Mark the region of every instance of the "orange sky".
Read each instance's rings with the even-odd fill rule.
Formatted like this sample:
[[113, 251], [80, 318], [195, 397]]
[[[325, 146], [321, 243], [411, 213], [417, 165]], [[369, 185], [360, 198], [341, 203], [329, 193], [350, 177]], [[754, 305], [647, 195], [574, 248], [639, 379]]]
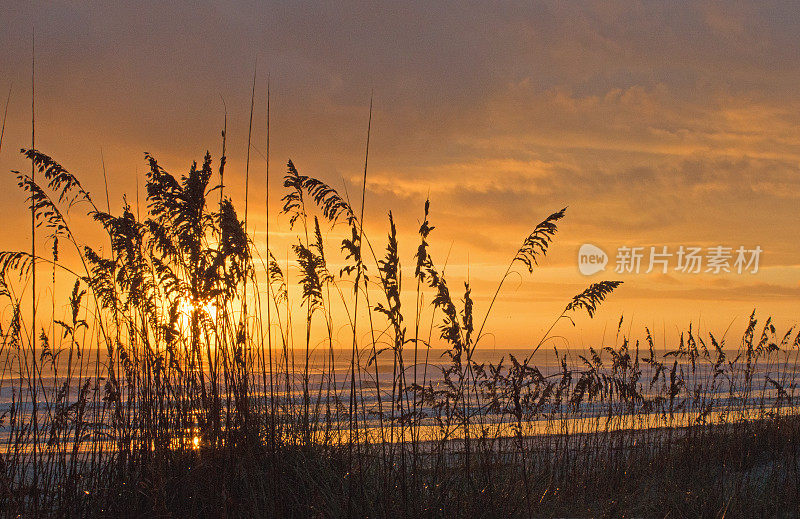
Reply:
[[[732, 322], [740, 328], [753, 308], [787, 326], [796, 323], [800, 291], [799, 200], [800, 196], [800, 16], [790, 2], [551, 3], [487, 6], [480, 2], [434, 7], [426, 3], [262, 5], [258, 2], [197, 5], [193, 2], [137, 3], [138, 8], [63, 1], [0, 4], [0, 94], [11, 92], [0, 170], [25, 169], [18, 148], [29, 145], [31, 27], [36, 31], [37, 146], [79, 175], [92, 192], [102, 192], [101, 149], [109, 172], [112, 206], [120, 207], [124, 193], [132, 203], [145, 171], [144, 151], [152, 152], [171, 173], [178, 175], [208, 149], [218, 158], [224, 101], [228, 109], [229, 190], [241, 207], [251, 83], [254, 63], [258, 73], [250, 209], [254, 233], [263, 233], [266, 76], [270, 75], [272, 96], [271, 174], [276, 187], [290, 157], [302, 172], [354, 193], [359, 189], [370, 92], [375, 90], [365, 227], [377, 245], [386, 234], [386, 211], [394, 210], [407, 268], [412, 266], [416, 229], [426, 195], [432, 199], [433, 252], [437, 261], [447, 260], [453, 286], [468, 273], [482, 306], [522, 240], [537, 222], [565, 205], [570, 207], [548, 260], [533, 274], [511, 278], [489, 322], [494, 334], [487, 345], [525, 346], [535, 341], [568, 300], [590, 282], [606, 278], [626, 281], [592, 321], [585, 316], [559, 330], [571, 345], [593, 343], [624, 314], [638, 334], [645, 325], [669, 334], [692, 321], [720, 334]], [[617, 246], [759, 246], [764, 250], [758, 274], [615, 274], [612, 259]], [[13, 175], [0, 176], [0, 207], [6, 220], [0, 233], [3, 249], [26, 248], [27, 215]], [[577, 249], [583, 243], [595, 243], [613, 255], [606, 273], [586, 278], [577, 271]], [[284, 218], [273, 218], [277, 241], [289, 230]], [[268, 196], [274, 216], [283, 193], [277, 189]]]

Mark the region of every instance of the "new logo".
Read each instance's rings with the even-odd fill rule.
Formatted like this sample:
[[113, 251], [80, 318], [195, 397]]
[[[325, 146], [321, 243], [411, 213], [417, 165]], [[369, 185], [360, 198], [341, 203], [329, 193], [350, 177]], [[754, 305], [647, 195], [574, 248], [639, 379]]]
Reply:
[[603, 250], [596, 246], [591, 244], [583, 244], [580, 248], [578, 254], [578, 266], [581, 274], [588, 276], [604, 270], [609, 260], [608, 256]]

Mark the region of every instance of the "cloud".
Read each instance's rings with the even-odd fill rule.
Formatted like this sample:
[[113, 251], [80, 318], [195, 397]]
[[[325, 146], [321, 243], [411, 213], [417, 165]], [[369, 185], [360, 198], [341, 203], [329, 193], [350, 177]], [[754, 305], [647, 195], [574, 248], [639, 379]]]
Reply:
[[[178, 175], [208, 150], [218, 157], [224, 106], [228, 116], [228, 192], [241, 204], [252, 76], [257, 75], [250, 190], [253, 221], [263, 221], [265, 129], [266, 76], [271, 77], [271, 214], [280, 208], [280, 177], [288, 158], [302, 171], [360, 195], [370, 95], [374, 96], [366, 213], [368, 230], [375, 238], [384, 236], [387, 210], [394, 209], [403, 243], [413, 244], [424, 198], [431, 196], [435, 235], [445, 255], [452, 242], [454, 261], [503, 266], [533, 226], [553, 211], [570, 206], [551, 259], [556, 265], [569, 265], [571, 246], [591, 240], [601, 243], [762, 245], [771, 265], [798, 265], [800, 254], [790, 233], [800, 225], [797, 203], [800, 195], [800, 40], [800, 19], [792, 2], [669, 2], [523, 2], [495, 5], [474, 1], [456, 5], [382, 2], [298, 3], [244, 1], [221, 3], [177, 1], [168, 3], [40, 2], [2, 4], [0, 18], [7, 22], [0, 34], [0, 93], [14, 85], [0, 170], [23, 169], [24, 163], [12, 150], [29, 144], [30, 28], [36, 26], [37, 70], [37, 146], [67, 165], [95, 192], [102, 191], [101, 148], [110, 174], [112, 201], [142, 185], [145, 168], [142, 152], [151, 151], [167, 169]], [[8, 175], [0, 192], [0, 208], [9, 213], [19, 210], [23, 198]], [[751, 286], [735, 293], [761, 298], [785, 298], [781, 291]], [[727, 293], [694, 289], [681, 295], [704, 300]], [[774, 285], [797, 287], [795, 274], [784, 274]], [[667, 292], [650, 292], [647, 297], [670, 297]]]

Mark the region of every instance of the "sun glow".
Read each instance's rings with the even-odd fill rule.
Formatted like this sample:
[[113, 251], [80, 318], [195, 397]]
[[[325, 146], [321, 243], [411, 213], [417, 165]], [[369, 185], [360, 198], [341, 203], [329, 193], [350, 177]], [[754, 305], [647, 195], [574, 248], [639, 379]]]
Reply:
[[192, 314], [196, 311], [198, 311], [198, 317], [202, 320], [209, 320], [214, 323], [216, 322], [217, 312], [216, 306], [212, 301], [207, 302], [195, 303], [187, 299], [180, 302], [178, 306], [178, 323], [180, 327], [185, 330], [188, 330], [191, 324]]

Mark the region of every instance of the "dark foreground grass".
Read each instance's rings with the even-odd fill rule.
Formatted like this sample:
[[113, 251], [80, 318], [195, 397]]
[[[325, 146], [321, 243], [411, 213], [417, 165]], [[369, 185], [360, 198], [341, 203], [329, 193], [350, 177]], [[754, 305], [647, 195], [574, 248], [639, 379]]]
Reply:
[[[329, 517], [724, 516], [793, 515], [798, 501], [797, 426], [794, 409], [800, 332], [778, 332], [770, 319], [760, 323], [753, 312], [740, 342], [689, 329], [658, 355], [649, 329], [641, 342], [618, 333], [613, 342], [578, 355], [555, 351], [551, 369], [537, 364], [533, 353], [546, 344], [555, 325], [585, 312], [590, 317], [621, 283], [602, 280], [569, 300], [551, 328], [526, 357], [479, 363], [473, 355], [481, 343], [491, 308], [514, 269], [532, 271], [546, 255], [566, 210], [556, 211], [537, 225], [513, 256], [486, 309], [476, 309], [468, 281], [456, 294], [430, 253], [429, 202], [424, 203], [416, 252], [406, 271], [401, 266], [396, 226], [390, 212], [385, 251], [375, 250], [348, 200], [327, 184], [287, 164], [283, 212], [298, 235], [289, 249], [294, 261], [280, 264], [272, 250], [260, 250], [222, 187], [225, 159], [214, 169], [210, 154], [179, 178], [168, 173], [149, 154], [146, 207], [126, 205], [118, 216], [98, 207], [78, 179], [50, 157], [36, 150], [24, 150], [34, 174], [18, 173], [19, 185], [28, 195], [35, 223], [48, 239], [47, 255], [0, 252], [0, 296], [6, 301], [0, 333], [0, 514], [6, 516], [222, 516]], [[108, 237], [86, 244], [73, 233], [72, 219], [80, 206]], [[50, 299], [39, 297], [38, 319], [31, 322], [29, 277], [38, 269]], [[347, 375], [335, 369], [335, 349], [348, 348]], [[343, 227], [345, 238], [333, 248], [325, 229]], [[332, 248], [345, 266], [337, 272], [329, 269]], [[391, 366], [391, 377], [379, 377], [378, 364]], [[443, 348], [443, 359], [430, 359], [432, 348]], [[70, 286], [64, 302], [56, 297], [63, 285]], [[403, 272], [414, 288], [404, 290]]]
[[315, 447], [285, 448], [277, 456], [259, 444], [233, 453], [201, 450], [119, 468], [108, 480], [109, 486], [78, 497], [71, 512], [77, 515], [104, 515], [124, 517], [494, 517], [796, 517], [799, 493], [798, 450], [800, 423], [794, 418], [674, 431], [678, 436], [654, 445], [631, 447], [627, 432], [606, 436], [607, 448], [590, 455], [577, 449], [558, 458], [531, 456], [526, 490], [520, 464], [507, 461], [498, 450], [481, 450], [474, 456], [472, 477], [467, 478], [462, 465], [454, 458], [446, 466], [419, 468], [416, 479], [409, 473], [405, 479], [417, 482], [404, 489], [397, 472], [387, 485], [379, 448], [372, 447], [349, 472], [346, 449], [323, 450]]

